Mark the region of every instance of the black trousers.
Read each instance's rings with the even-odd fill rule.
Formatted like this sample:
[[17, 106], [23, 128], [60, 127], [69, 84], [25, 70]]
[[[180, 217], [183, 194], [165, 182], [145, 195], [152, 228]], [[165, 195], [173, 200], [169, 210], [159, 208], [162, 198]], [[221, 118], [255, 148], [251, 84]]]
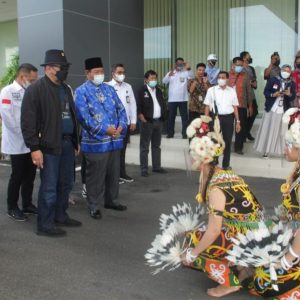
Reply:
[[82, 184], [86, 184], [86, 159], [84, 155], [82, 155], [81, 166], [81, 178]]
[[238, 110], [240, 122], [241, 129], [239, 133], [236, 133], [235, 138], [235, 151], [241, 151], [243, 150], [243, 146], [246, 138], [247, 128], [247, 108], [240, 108], [239, 106]]
[[247, 137], [251, 137], [251, 131], [255, 120], [258, 113], [258, 107], [256, 99], [254, 99], [252, 104], [253, 110], [253, 115], [248, 117], [247, 120], [247, 134], [246, 132]]
[[84, 153], [86, 160], [86, 180], [87, 200], [89, 207], [89, 209], [94, 210], [99, 209], [103, 202], [106, 205], [111, 205], [118, 204], [116, 202], [119, 194], [120, 156], [119, 150], [115, 150], [110, 152], [98, 153]]
[[220, 125], [223, 137], [225, 144], [225, 149], [223, 155], [222, 167], [225, 168], [229, 167], [230, 165], [231, 146], [234, 129], [234, 114], [230, 114], [226, 115], [219, 115]]
[[122, 178], [127, 175], [126, 171], [125, 160], [127, 144], [128, 144], [130, 136], [130, 126], [128, 126], [126, 135], [123, 140], [123, 147], [120, 152], [120, 177]]
[[11, 165], [12, 171], [8, 185], [7, 200], [8, 211], [9, 210], [18, 208], [18, 202], [20, 190], [21, 190], [22, 204], [23, 208], [25, 208], [32, 204], [32, 196], [36, 171], [36, 166], [32, 163], [31, 154], [29, 153], [24, 154], [10, 155], [11, 159]]
[[177, 109], [179, 108], [179, 110], [182, 122], [182, 136], [185, 137], [186, 135], [186, 131], [188, 124], [188, 112], [187, 101], [182, 101], [180, 102], [169, 102], [168, 105], [169, 114], [168, 115], [168, 129], [167, 131], [169, 136], [174, 136], [175, 130], [175, 121], [177, 113]]
[[162, 122], [159, 120], [155, 120], [152, 122], [140, 122], [140, 165], [141, 171], [148, 171], [148, 161], [149, 147], [151, 142], [152, 165], [152, 170], [156, 170], [161, 168], [161, 149], [160, 149], [162, 129]]

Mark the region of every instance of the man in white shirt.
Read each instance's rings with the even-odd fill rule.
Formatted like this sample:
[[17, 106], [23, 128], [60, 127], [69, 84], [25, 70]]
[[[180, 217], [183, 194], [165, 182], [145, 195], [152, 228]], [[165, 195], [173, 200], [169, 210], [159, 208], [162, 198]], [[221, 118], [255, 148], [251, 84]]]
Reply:
[[[11, 84], [3, 88], [0, 95], [0, 107], [2, 122], [2, 135], [1, 152], [10, 155], [12, 172], [9, 180], [7, 196], [8, 216], [17, 221], [26, 221], [27, 217], [23, 214], [26, 213], [37, 214], [37, 208], [32, 203], [32, 195], [36, 171], [36, 167], [33, 163], [31, 157], [30, 149], [26, 147], [22, 134], [20, 121], [21, 113], [21, 106], [25, 90], [30, 84], [36, 80], [38, 76], [36, 68], [30, 64], [23, 64], [18, 68], [15, 81]], [[19, 208], [18, 203], [20, 188], [22, 199], [23, 211]]]
[[238, 112], [238, 104], [239, 106], [237, 95], [235, 89], [228, 86], [228, 82], [229, 76], [228, 72], [220, 71], [218, 77], [218, 85], [212, 87], [208, 89], [204, 103], [206, 105], [205, 114], [209, 115], [211, 111], [214, 115], [218, 115], [220, 122], [221, 129], [224, 141], [225, 141], [225, 148], [223, 156], [222, 167], [226, 170], [231, 169], [230, 162], [231, 146], [234, 128], [234, 118], [236, 122], [235, 128], [237, 133], [241, 130], [239, 117]]
[[119, 183], [121, 184], [125, 182], [134, 182], [133, 178], [127, 175], [125, 165], [125, 159], [127, 144], [129, 140], [130, 132], [132, 132], [136, 129], [137, 113], [137, 109], [135, 97], [132, 88], [130, 84], [124, 82], [125, 76], [125, 68], [123, 64], [115, 64], [112, 68], [112, 80], [107, 83], [112, 86], [115, 90], [118, 96], [122, 102], [125, 108], [128, 122], [128, 129], [125, 137], [123, 141], [123, 148], [120, 152], [120, 178]]
[[160, 146], [161, 142], [162, 126], [166, 110], [162, 92], [157, 86], [157, 74], [154, 70], [149, 70], [144, 74], [145, 84], [139, 93], [137, 104], [138, 117], [140, 121], [140, 160], [141, 176], [148, 177], [148, 156], [150, 143], [151, 143], [152, 165], [152, 171], [161, 174], [167, 173], [166, 170], [161, 167], [161, 151]]
[[187, 84], [188, 80], [194, 77], [190, 67], [187, 63], [184, 62], [184, 59], [179, 57], [175, 61], [175, 68], [170, 71], [166, 75], [163, 79], [163, 83], [166, 85], [169, 85], [168, 94], [168, 106], [169, 112], [168, 121], [167, 138], [173, 138], [174, 136], [175, 119], [177, 114], [178, 107], [180, 112], [182, 123], [182, 137], [187, 139], [186, 133], [186, 129], [188, 125], [188, 110], [187, 106], [188, 96]]

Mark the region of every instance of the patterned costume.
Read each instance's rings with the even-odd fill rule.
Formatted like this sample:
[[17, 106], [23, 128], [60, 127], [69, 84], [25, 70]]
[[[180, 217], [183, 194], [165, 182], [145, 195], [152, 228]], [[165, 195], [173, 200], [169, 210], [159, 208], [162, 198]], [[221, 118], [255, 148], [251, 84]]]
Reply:
[[[277, 278], [278, 276], [277, 284], [279, 288], [279, 291], [274, 291], [271, 285], [269, 270], [268, 268], [260, 267], [256, 269], [254, 280], [255, 291], [260, 295], [267, 298], [270, 297], [273, 299], [288, 300], [300, 299], [300, 263], [294, 266], [287, 271], [281, 268], [277, 270]], [[299, 228], [300, 216], [298, 193], [297, 195], [300, 184], [300, 170], [295, 172], [296, 176], [291, 181], [287, 179], [287, 183], [283, 184], [281, 189], [283, 196], [282, 204], [279, 210], [280, 216], [279, 214], [280, 219], [287, 221], [295, 228]]]
[[[222, 190], [226, 198], [226, 202], [224, 211], [219, 211], [208, 205], [208, 213], [223, 217], [223, 226], [220, 235], [212, 245], [199, 255], [192, 265], [192, 268], [207, 272], [210, 278], [225, 286], [241, 286], [241, 283], [237, 276], [237, 274], [224, 258], [228, 250], [232, 249], [232, 243], [230, 238], [235, 236], [239, 232], [244, 233], [247, 229], [256, 228], [258, 220], [262, 219], [263, 213], [262, 207], [250, 190], [248, 186], [243, 179], [238, 176], [232, 171], [227, 171], [220, 169], [213, 174], [208, 186], [206, 195], [208, 204], [209, 192], [216, 188]], [[201, 240], [206, 230], [206, 225], [198, 230], [188, 233], [188, 240], [190, 240], [190, 246], [195, 247]]]

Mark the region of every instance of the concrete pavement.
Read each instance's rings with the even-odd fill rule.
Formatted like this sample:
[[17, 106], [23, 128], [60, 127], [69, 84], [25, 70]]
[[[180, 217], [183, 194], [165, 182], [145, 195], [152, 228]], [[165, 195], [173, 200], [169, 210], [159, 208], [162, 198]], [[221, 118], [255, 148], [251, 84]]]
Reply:
[[[182, 268], [172, 272], [163, 272], [155, 276], [151, 275], [149, 267], [145, 265], [144, 255], [158, 230], [158, 218], [161, 213], [169, 213], [172, 205], [184, 201], [193, 203], [197, 189], [198, 173], [187, 177], [187, 172], [174, 169], [168, 169], [169, 173], [165, 175], [151, 173], [147, 179], [139, 176], [139, 168], [135, 166], [128, 166], [128, 173], [135, 178], [135, 183], [120, 185], [120, 198], [122, 203], [128, 205], [128, 212], [118, 212], [103, 209], [103, 219], [98, 221], [88, 217], [85, 201], [80, 200], [69, 208], [70, 216], [82, 221], [82, 228], [67, 229], [68, 233], [67, 237], [54, 239], [38, 236], [34, 233], [35, 229], [35, 217], [31, 216], [29, 221], [24, 223], [18, 223], [8, 218], [6, 214], [6, 190], [10, 169], [2, 166], [0, 170], [0, 189], [1, 193], [0, 214], [0, 300], [7, 300], [92, 300], [96, 299], [107, 300], [189, 300], [210, 299], [205, 292], [207, 288], [215, 286], [213, 282], [200, 272]], [[282, 180], [249, 177], [247, 180], [257, 196], [269, 210], [280, 201], [279, 187]], [[230, 296], [224, 299], [251, 299], [245, 290]], [[76, 197], [80, 198], [80, 175], [77, 173], [77, 181], [74, 191]], [[35, 200], [38, 195], [35, 191]]]

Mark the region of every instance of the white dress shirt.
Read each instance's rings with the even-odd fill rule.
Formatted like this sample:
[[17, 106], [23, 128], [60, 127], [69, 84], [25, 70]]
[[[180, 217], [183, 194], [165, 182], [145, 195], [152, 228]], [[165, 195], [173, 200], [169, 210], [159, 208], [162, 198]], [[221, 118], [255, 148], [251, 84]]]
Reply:
[[205, 105], [209, 105], [211, 111], [215, 112], [215, 108], [214, 103], [215, 102], [218, 110], [218, 114], [223, 115], [228, 114], [232, 114], [234, 111], [234, 106], [238, 106], [238, 100], [236, 92], [234, 88], [228, 86], [224, 89], [219, 86], [214, 86], [210, 88], [209, 88], [206, 95], [204, 102]]
[[0, 109], [2, 121], [2, 134], [1, 153], [8, 154], [12, 155], [30, 153], [30, 149], [26, 147], [22, 134], [20, 121], [21, 115], [21, 107], [25, 89], [15, 81], [13, 83], [3, 88], [0, 94]]
[[147, 84], [148, 91], [150, 92], [153, 102], [153, 119], [159, 119], [161, 116], [161, 108], [157, 99], [156, 95], [156, 91], [155, 87], [154, 89], [150, 88]]
[[132, 124], [136, 124], [137, 120], [137, 109], [136, 102], [133, 91], [131, 85], [125, 82], [119, 83], [115, 80], [113, 79], [110, 81], [106, 83], [110, 85], [115, 88], [115, 90], [117, 94], [125, 108], [127, 117], [127, 121], [128, 125]]
[[163, 83], [167, 85], [168, 84], [169, 84], [168, 97], [168, 102], [177, 102], [188, 101], [189, 95], [188, 96], [187, 84], [188, 80], [194, 78], [193, 73], [190, 69], [190, 71], [176, 71], [175, 69], [173, 76], [169, 76], [170, 72], [169, 71], [163, 79]]

